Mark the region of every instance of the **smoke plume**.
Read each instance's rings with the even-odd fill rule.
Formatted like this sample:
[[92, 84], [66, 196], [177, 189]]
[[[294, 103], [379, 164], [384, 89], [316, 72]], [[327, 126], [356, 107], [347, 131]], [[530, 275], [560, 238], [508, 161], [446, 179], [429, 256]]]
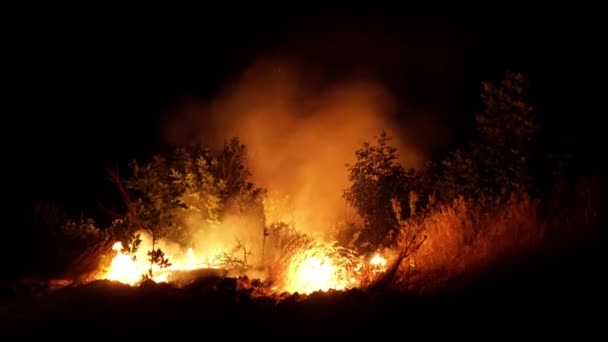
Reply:
[[228, 85], [220, 95], [210, 103], [190, 102], [184, 104], [175, 111], [166, 125], [166, 135], [170, 142], [176, 144], [197, 141], [216, 148], [233, 136], [237, 136], [248, 146], [250, 166], [254, 182], [270, 191], [269, 219], [288, 221], [304, 232], [313, 233], [325, 232], [336, 223], [354, 218], [353, 211], [346, 206], [341, 194], [348, 185], [346, 163], [354, 161], [354, 152], [365, 141], [371, 141], [384, 129], [393, 139], [393, 144], [398, 147], [401, 160], [406, 167], [418, 167], [424, 159], [420, 152], [409, 143], [402, 127], [395, 122], [397, 104], [381, 84], [368, 81], [337, 81], [329, 83], [318, 82], [297, 65], [271, 60], [261, 60], [246, 70], [238, 80]]

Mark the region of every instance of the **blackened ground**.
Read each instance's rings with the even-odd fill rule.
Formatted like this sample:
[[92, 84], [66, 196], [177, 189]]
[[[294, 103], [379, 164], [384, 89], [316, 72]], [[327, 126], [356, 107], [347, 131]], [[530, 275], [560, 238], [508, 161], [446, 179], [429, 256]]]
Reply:
[[0, 338], [4, 341], [22, 339], [35, 336], [102, 340], [108, 338], [122, 340], [126, 338], [189, 339], [224, 339], [235, 336], [242, 336], [254, 340], [323, 340], [330, 336], [342, 338], [395, 337], [403, 339], [422, 338], [426, 340], [462, 338], [480, 340], [544, 338], [551, 337], [589, 339], [600, 333], [604, 320], [606, 282], [604, 278], [601, 243], [559, 257], [529, 259], [515, 267], [482, 274], [475, 283], [456, 293], [432, 296], [416, 296], [389, 292], [371, 293], [355, 290], [344, 292], [317, 293], [308, 297], [290, 296], [277, 303], [275, 299], [250, 297], [246, 292], [234, 291], [229, 284], [210, 291], [202, 284], [181, 289], [164, 284], [150, 284], [137, 288], [104, 281], [60, 289], [44, 296], [22, 300], [4, 301], [0, 310]]

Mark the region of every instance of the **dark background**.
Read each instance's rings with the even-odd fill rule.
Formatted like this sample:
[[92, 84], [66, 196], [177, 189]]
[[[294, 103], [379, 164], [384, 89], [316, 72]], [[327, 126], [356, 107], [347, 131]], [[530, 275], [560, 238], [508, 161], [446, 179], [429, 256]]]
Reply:
[[535, 8], [511, 3], [493, 9], [432, 8], [343, 5], [327, 6], [270, 5], [245, 8], [235, 4], [231, 9], [202, 8], [174, 13], [160, 9], [152, 15], [145, 7], [134, 11], [102, 9], [77, 10], [76, 15], [59, 8], [17, 11], [7, 27], [5, 46], [8, 102], [3, 111], [3, 141], [6, 197], [24, 214], [36, 202], [52, 202], [66, 209], [70, 215], [78, 215], [82, 209], [86, 215], [100, 216], [97, 200], [110, 205], [119, 198], [106, 177], [107, 167], [124, 166], [130, 158], [146, 158], [163, 147], [161, 123], [170, 110], [187, 98], [212, 99], [228, 81], [233, 80], [259, 57], [273, 54], [306, 61], [312, 69], [330, 79], [354, 76], [378, 79], [408, 107], [430, 115], [451, 134], [433, 149], [438, 154], [470, 137], [474, 114], [480, 110], [481, 80], [499, 81], [506, 69], [524, 71], [534, 83], [534, 98], [549, 131], [579, 152], [581, 172], [593, 172], [595, 165], [595, 148], [602, 129], [595, 119], [598, 113], [590, 104], [596, 88], [583, 81], [597, 71], [592, 64], [599, 41], [593, 40], [600, 23], [583, 11], [570, 8]]

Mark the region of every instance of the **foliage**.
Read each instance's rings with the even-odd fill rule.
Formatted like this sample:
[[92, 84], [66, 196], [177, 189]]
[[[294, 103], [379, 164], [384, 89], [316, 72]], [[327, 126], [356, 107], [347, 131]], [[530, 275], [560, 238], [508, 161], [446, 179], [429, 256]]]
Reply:
[[[549, 224], [538, 219], [538, 205], [531, 189], [538, 182], [533, 171], [538, 160], [550, 160], [538, 177], [563, 173], [565, 158], [558, 150], [543, 157], [538, 146], [540, 128], [529, 95], [529, 83], [522, 74], [508, 71], [500, 84], [483, 83], [481, 98], [484, 108], [475, 118], [478, 137], [417, 170], [409, 169], [399, 163], [397, 149], [390, 144], [391, 138], [384, 132], [355, 151], [356, 162], [347, 165], [349, 187], [344, 191], [343, 198], [355, 208], [363, 220], [361, 228], [354, 223], [349, 227], [356, 243], [350, 246], [364, 253], [391, 245], [397, 253], [395, 260], [378, 284], [409, 275], [411, 271], [446, 269], [456, 274], [492, 262], [516, 250], [525, 250], [545, 236]], [[172, 265], [157, 243], [161, 237], [183, 242], [188, 228], [187, 218], [203, 224], [216, 225], [233, 209], [259, 217], [265, 227], [262, 260], [276, 267], [287, 267], [296, 255], [307, 256], [303, 251], [319, 248], [311, 237], [297, 231], [289, 224], [278, 221], [266, 227], [263, 199], [265, 191], [248, 181], [251, 174], [247, 166], [247, 148], [234, 137], [217, 152], [198, 145], [177, 148], [167, 155], [158, 155], [144, 163], [133, 160], [130, 164], [131, 175], [124, 179], [116, 172], [111, 175], [124, 200], [127, 210], [106, 229], [99, 228], [92, 219], [66, 220], [64, 212], [51, 205], [39, 205], [27, 216], [26, 229], [10, 232], [9, 240], [28, 241], [25, 253], [29, 264], [52, 263], [62, 259], [83, 260], [107, 247], [107, 241], [121, 240], [125, 252], [134, 256], [142, 241], [136, 231], [143, 230], [151, 233], [152, 247], [147, 253], [150, 269], [144, 277], [152, 278], [154, 265], [163, 269]], [[594, 206], [598, 199], [577, 189], [560, 189], [569, 194], [559, 198], [551, 209], [555, 210], [572, 204], [565, 197], [580, 205], [577, 221], [554, 213], [553, 225], [570, 225], [570, 229], [581, 229], [574, 222], [592, 225], [600, 210]], [[225, 264], [247, 267], [251, 251], [239, 241], [234, 250], [223, 255]], [[331, 252], [337, 255], [345, 251], [333, 245]], [[271, 201], [267, 201], [265, 210], [271, 212]], [[69, 253], [82, 255], [76, 259]], [[350, 235], [344, 241], [353, 241]]]
[[152, 266], [157, 264], [159, 268], [163, 269], [171, 266], [171, 264], [167, 258], [165, 258], [165, 253], [159, 248], [156, 249], [153, 249], [147, 252], [147, 257], [148, 255], [149, 259], [151, 266], [150, 266], [148, 275], [150, 279], [151, 278], [153, 277], [153, 270]]
[[62, 225], [56, 235], [64, 237], [67, 243], [73, 246], [77, 246], [83, 249], [103, 241], [106, 241], [112, 237], [109, 231], [102, 229], [96, 226], [94, 220], [90, 218], [85, 219], [80, 217], [79, 223], [69, 219]]
[[[364, 222], [363, 241], [373, 248], [383, 243], [385, 238], [389, 232], [395, 230], [399, 223], [395, 218], [391, 204], [391, 200], [397, 198], [407, 204], [407, 198], [413, 185], [414, 173], [412, 169], [407, 170], [398, 163], [398, 155], [395, 147], [389, 145], [391, 138], [383, 131], [377, 138], [376, 144], [364, 143], [362, 147], [355, 152], [356, 160], [354, 164], [347, 164], [350, 186], [344, 193], [344, 197], [349, 204], [356, 208]], [[406, 213], [409, 209], [403, 208]]]
[[458, 149], [447, 156], [441, 163], [443, 171], [438, 178], [438, 192], [442, 202], [448, 201], [459, 196], [475, 197], [482, 191], [480, 186], [481, 184], [479, 168], [476, 161], [469, 151]]
[[476, 116], [478, 139], [472, 142], [468, 148], [456, 150], [442, 161], [443, 171], [440, 180], [440, 190], [442, 202], [447, 203], [460, 196], [470, 199], [484, 197], [501, 201], [507, 200], [511, 193], [530, 190], [532, 179], [530, 169], [535, 158], [534, 144], [539, 127], [533, 109], [528, 100], [529, 84], [522, 74], [507, 71], [505, 78], [499, 86], [483, 81], [484, 91], [481, 96], [485, 109]]
[[514, 191], [529, 190], [530, 182], [529, 166], [533, 158], [533, 147], [538, 129], [538, 124], [532, 107], [528, 100], [529, 84], [522, 74], [507, 71], [505, 78], [499, 87], [487, 82], [483, 82], [484, 92], [481, 97], [485, 106], [485, 111], [476, 116], [477, 128], [480, 134], [480, 142], [474, 146], [473, 152], [479, 163], [480, 175], [482, 181], [482, 189], [508, 197]]
[[214, 154], [208, 149], [201, 146], [192, 146], [176, 148], [168, 157], [155, 155], [150, 162], [143, 165], [134, 160], [130, 163], [132, 174], [130, 178], [122, 181], [116, 172], [111, 177], [119, 188], [127, 207], [127, 215], [113, 222], [113, 230], [120, 233], [124, 246], [129, 246], [135, 232], [139, 230], [148, 231], [152, 236], [152, 250], [150, 255], [151, 267], [155, 264], [161, 267], [168, 264], [161, 253], [154, 247], [159, 239], [168, 238], [180, 242], [185, 241], [187, 229], [186, 217], [210, 224], [218, 224], [228, 205], [235, 204], [241, 212], [259, 208], [264, 190], [256, 187], [248, 180], [250, 172], [246, 166], [247, 149], [237, 138], [233, 139], [225, 143], [220, 153]]
[[403, 225], [418, 214], [427, 212], [437, 205], [450, 203], [455, 199], [461, 197], [485, 207], [508, 200], [512, 193], [529, 191], [531, 186], [531, 167], [535, 157], [534, 143], [539, 129], [533, 109], [528, 100], [529, 85], [522, 74], [508, 71], [500, 86], [483, 82], [484, 91], [481, 96], [485, 109], [476, 116], [477, 130], [480, 136], [467, 146], [454, 150], [438, 162], [430, 162], [418, 170], [408, 170], [398, 163], [397, 150], [388, 144], [390, 139], [384, 132], [378, 137], [375, 145], [366, 143], [355, 152], [356, 162], [347, 166], [350, 186], [344, 193], [344, 197], [358, 212], [365, 223], [360, 235], [374, 248], [386, 242], [397, 243], [396, 237], [404, 234]]

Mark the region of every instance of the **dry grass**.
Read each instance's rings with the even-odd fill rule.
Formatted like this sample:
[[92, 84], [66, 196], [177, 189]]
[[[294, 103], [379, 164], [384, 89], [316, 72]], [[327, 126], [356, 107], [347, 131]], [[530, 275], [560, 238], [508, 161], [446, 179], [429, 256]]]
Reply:
[[[467, 202], [461, 198], [456, 200], [450, 205], [440, 206], [431, 212], [420, 224], [419, 228], [424, 234], [424, 242], [413, 252], [399, 263], [394, 282], [402, 287], [424, 291], [434, 289], [449, 280], [470, 272], [482, 269], [503, 260], [509, 260], [533, 251], [543, 244], [548, 225], [539, 215], [539, 203], [526, 195], [518, 195], [511, 198], [507, 203], [489, 211], [481, 211], [479, 207]], [[402, 229], [409, 229], [406, 225]]]
[[68, 266], [64, 275], [68, 279], [70, 279], [76, 282], [80, 282], [85, 283], [94, 280], [100, 269], [108, 266], [111, 260], [113, 240], [107, 240], [96, 244], [88, 248], [82, 253]]

